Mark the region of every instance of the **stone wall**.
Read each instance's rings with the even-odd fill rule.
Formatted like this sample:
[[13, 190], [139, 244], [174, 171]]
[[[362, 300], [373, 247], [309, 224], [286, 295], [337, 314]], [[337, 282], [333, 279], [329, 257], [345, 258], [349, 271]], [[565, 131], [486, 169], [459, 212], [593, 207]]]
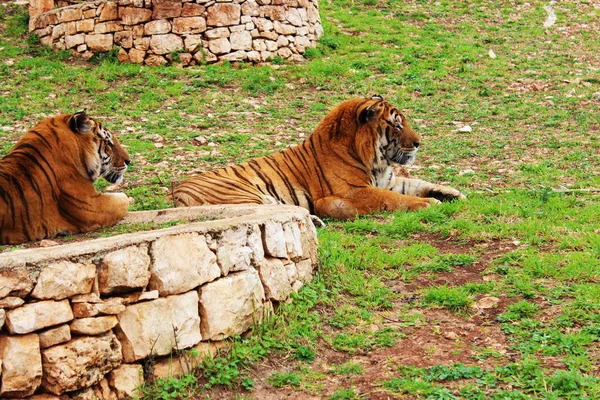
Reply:
[[120, 49], [118, 55], [119, 61], [160, 65], [174, 62], [190, 65], [215, 62], [219, 60], [261, 62], [279, 56], [285, 59], [300, 60], [306, 48], [314, 47], [323, 32], [318, 11], [318, 0], [99, 0], [53, 9], [54, 0], [31, 0], [29, 31], [39, 36], [42, 44], [61, 49], [70, 49], [87, 57], [100, 52], [107, 52], [117, 45]]
[[224, 339], [243, 333], [272, 310], [274, 304], [285, 301], [311, 279], [316, 262], [316, 231], [306, 210], [284, 206], [208, 206], [127, 214], [125, 222], [213, 219], [205, 222], [191, 222], [164, 229], [85, 241], [9, 252], [0, 254], [0, 398], [63, 399], [122, 399], [132, 397], [145, 376], [163, 377], [187, 371], [198, 359], [176, 350], [195, 348], [199, 355], [213, 354], [226, 343]]

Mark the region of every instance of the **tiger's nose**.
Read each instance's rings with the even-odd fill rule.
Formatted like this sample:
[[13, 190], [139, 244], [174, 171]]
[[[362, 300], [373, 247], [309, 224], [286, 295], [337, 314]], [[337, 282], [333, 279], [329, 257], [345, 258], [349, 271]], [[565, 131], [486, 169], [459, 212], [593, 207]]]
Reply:
[[418, 148], [420, 144], [419, 142], [414, 142], [413, 145], [415, 148]]
[[131, 160], [128, 158], [127, 157], [124, 161], [127, 166], [130, 164]]

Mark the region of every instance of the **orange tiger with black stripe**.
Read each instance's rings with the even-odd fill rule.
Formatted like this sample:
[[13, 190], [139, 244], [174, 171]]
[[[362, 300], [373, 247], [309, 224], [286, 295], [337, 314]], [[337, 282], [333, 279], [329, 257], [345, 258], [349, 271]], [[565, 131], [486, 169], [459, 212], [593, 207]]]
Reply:
[[71, 115], [60, 115], [43, 120], [25, 134], [0, 162], [0, 244], [14, 244], [51, 237], [61, 234], [83, 232], [113, 225], [125, 215], [129, 206], [128, 197], [122, 193], [98, 193], [93, 184], [100, 176], [112, 183], [119, 183], [130, 161], [129, 155], [121, 146], [118, 140], [99, 122], [87, 116], [84, 111]]
[[420, 141], [419, 136], [412, 130], [405, 117], [398, 109], [378, 96], [345, 101], [330, 112], [319, 124], [313, 133], [300, 145], [237, 165], [207, 172], [184, 181], [174, 190], [173, 197], [176, 204], [188, 206], [207, 204], [289, 204], [304, 207], [317, 216], [344, 219], [380, 211], [425, 209], [440, 200], [465, 199], [464, 195], [455, 189], [426, 182], [422, 180], [396, 176], [391, 167], [393, 163], [410, 164], [414, 161]]

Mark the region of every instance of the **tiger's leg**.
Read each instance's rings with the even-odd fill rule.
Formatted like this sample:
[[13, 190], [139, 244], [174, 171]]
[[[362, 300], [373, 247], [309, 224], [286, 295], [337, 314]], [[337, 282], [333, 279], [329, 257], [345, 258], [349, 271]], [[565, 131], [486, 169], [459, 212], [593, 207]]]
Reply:
[[98, 193], [88, 196], [82, 196], [74, 197], [62, 192], [59, 202], [59, 209], [62, 216], [68, 223], [72, 225], [80, 232], [96, 229], [113, 225], [121, 219], [127, 213], [129, 206], [129, 200], [126, 194], [122, 193]]
[[466, 200], [466, 197], [459, 191], [448, 186], [435, 184], [418, 179], [401, 177], [396, 176], [395, 181], [390, 188], [393, 192], [411, 196], [415, 196], [425, 198], [434, 198], [440, 201], [448, 201], [457, 199], [462, 200]]
[[351, 198], [344, 198], [332, 196], [319, 199], [314, 203], [316, 214], [320, 217], [329, 217], [339, 219], [348, 219], [353, 218], [358, 215], [365, 215], [380, 211], [410, 210], [411, 211], [423, 208], [428, 208], [430, 205], [439, 203], [438, 200], [431, 198], [423, 198], [412, 196], [408, 196], [392, 192], [388, 190], [372, 187], [353, 190]]

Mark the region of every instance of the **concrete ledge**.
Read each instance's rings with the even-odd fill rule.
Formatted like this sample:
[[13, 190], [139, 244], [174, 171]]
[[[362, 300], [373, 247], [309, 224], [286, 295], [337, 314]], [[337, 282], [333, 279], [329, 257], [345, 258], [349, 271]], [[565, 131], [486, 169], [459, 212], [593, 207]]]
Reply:
[[317, 262], [316, 232], [307, 210], [288, 206], [236, 206], [229, 205], [184, 208], [130, 213], [121, 224], [180, 221], [180, 225], [162, 229], [70, 243], [46, 248], [35, 248], [0, 254], [0, 363], [2, 367], [0, 396], [21, 398], [44, 392], [59, 396], [81, 394], [82, 390], [99, 398], [105, 398], [108, 391], [119, 399], [133, 396], [135, 386], [141, 384], [142, 368], [149, 358], [156, 362], [155, 374], [170, 374], [179, 371], [184, 363], [175, 362], [177, 368], [159, 357], [172, 357], [174, 351], [194, 347], [200, 353], [214, 354], [226, 338], [243, 333], [269, 313], [274, 303], [288, 301], [290, 294], [310, 280]]

